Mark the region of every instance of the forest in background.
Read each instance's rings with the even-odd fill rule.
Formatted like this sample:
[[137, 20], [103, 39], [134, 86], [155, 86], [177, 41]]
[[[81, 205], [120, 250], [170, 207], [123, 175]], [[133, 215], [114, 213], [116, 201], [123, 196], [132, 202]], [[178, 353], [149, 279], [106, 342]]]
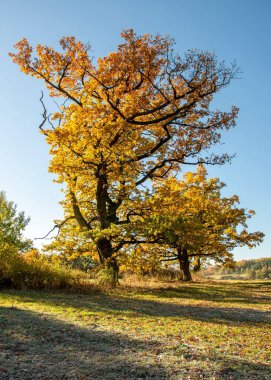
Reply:
[[271, 258], [262, 258], [258, 259], [246, 260], [236, 261], [234, 268], [229, 268], [217, 265], [212, 266], [204, 270], [204, 277], [224, 280], [231, 279], [239, 279], [246, 280], [244, 279], [250, 280], [257, 279], [262, 280], [267, 279], [271, 279]]

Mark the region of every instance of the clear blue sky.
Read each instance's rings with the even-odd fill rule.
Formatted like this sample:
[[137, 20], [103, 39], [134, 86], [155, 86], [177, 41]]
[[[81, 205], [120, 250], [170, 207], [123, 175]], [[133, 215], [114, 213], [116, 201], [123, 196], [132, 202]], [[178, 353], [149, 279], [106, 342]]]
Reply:
[[42, 83], [19, 72], [8, 56], [14, 43], [25, 36], [33, 45], [40, 43], [56, 46], [61, 36], [72, 35], [85, 42], [90, 42], [96, 56], [103, 56], [115, 50], [120, 40], [120, 30], [133, 27], [137, 33], [158, 33], [171, 35], [176, 41], [176, 48], [180, 53], [191, 48], [214, 51], [218, 57], [230, 63], [235, 60], [243, 72], [240, 79], [233, 82], [216, 100], [216, 106], [227, 111], [233, 103], [241, 108], [236, 128], [228, 133], [225, 139], [224, 151], [237, 154], [231, 165], [210, 168], [209, 173], [213, 176], [218, 176], [228, 185], [227, 193], [239, 195], [242, 206], [254, 209], [257, 213], [250, 225], [251, 230], [263, 230], [266, 234], [265, 243], [253, 250], [241, 249], [236, 250], [236, 259], [271, 256], [270, 220], [271, 214], [270, 190], [271, 186], [271, 127], [270, 122], [271, 100], [271, 0], [265, 0], [184, 0], [77, 0], [45, 0], [12, 0], [1, 1], [0, 26], [0, 167], [0, 188], [6, 191], [8, 198], [14, 201], [32, 218], [26, 234], [32, 238], [43, 235], [52, 227], [54, 219], [61, 218], [62, 212], [58, 203], [62, 195], [58, 186], [52, 182], [52, 177], [47, 171], [49, 160], [48, 148], [38, 130], [41, 110], [39, 99]]

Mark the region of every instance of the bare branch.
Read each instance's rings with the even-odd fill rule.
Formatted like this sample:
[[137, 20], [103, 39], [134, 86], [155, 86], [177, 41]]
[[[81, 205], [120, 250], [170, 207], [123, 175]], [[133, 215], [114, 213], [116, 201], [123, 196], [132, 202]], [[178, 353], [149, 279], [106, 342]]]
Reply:
[[76, 217], [74, 216], [69, 216], [69, 217], [65, 219], [65, 220], [58, 224], [55, 224], [55, 225], [45, 236], [36, 238], [33, 240], [41, 240], [46, 238], [56, 229], [58, 229], [58, 232], [56, 236], [54, 236], [54, 238], [58, 236], [61, 228], [68, 220], [73, 219]]

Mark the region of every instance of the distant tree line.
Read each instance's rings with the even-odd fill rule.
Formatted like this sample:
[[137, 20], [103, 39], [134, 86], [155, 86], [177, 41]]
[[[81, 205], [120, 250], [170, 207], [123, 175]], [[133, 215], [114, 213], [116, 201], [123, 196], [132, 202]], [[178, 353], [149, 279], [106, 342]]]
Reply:
[[216, 275], [227, 276], [231, 277], [237, 275], [244, 278], [251, 279], [271, 279], [271, 258], [261, 258], [259, 259], [247, 260], [243, 260], [236, 262], [233, 268], [229, 268], [217, 265], [207, 268], [205, 271], [206, 276], [212, 276]]

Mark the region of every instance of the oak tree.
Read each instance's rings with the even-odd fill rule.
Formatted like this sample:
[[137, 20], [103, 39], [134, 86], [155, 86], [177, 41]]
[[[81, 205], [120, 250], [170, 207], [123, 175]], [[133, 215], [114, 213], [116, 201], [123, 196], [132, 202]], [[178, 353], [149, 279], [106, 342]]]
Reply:
[[178, 180], [172, 177], [157, 183], [151, 196], [145, 199], [145, 208], [153, 211], [143, 219], [137, 222], [136, 234], [143, 236], [150, 241], [158, 238], [160, 243], [146, 247], [149, 256], [153, 254], [155, 262], [159, 256], [162, 261], [178, 261], [180, 268], [182, 281], [188, 281], [192, 279], [190, 271], [190, 262], [193, 261], [195, 269], [199, 269], [201, 259], [209, 259], [229, 265], [233, 260], [233, 248], [247, 246], [251, 248], [262, 242], [264, 236], [263, 232], [249, 232], [247, 222], [254, 214], [254, 210], [248, 210], [239, 206], [239, 196], [224, 197], [222, 193], [225, 184], [217, 178], [207, 178], [207, 171], [201, 163], [195, 172], [187, 172], [182, 180]]
[[234, 126], [238, 109], [234, 107], [228, 112], [211, 109], [212, 98], [232, 81], [238, 70], [235, 65], [227, 67], [224, 62], [218, 62], [213, 53], [191, 50], [181, 56], [174, 52], [174, 41], [168, 37], [135, 34], [132, 30], [126, 30], [121, 35], [124, 40], [116, 51], [96, 60], [90, 56], [90, 46], [77, 41], [72, 37], [64, 37], [60, 42], [60, 51], [48, 46], [37, 45], [35, 55], [27, 40], [23, 39], [15, 45], [17, 52], [10, 55], [23, 72], [44, 82], [52, 98], [62, 98], [63, 102], [58, 111], [49, 116], [45, 107], [40, 128], [50, 147], [51, 156], [50, 171], [58, 175], [58, 181], [65, 184], [65, 218], [58, 225], [75, 218], [81, 229], [88, 233], [87, 238], [95, 245], [101, 262], [117, 271], [117, 256], [119, 251], [128, 244], [134, 244], [136, 238], [131, 239], [125, 227], [138, 217], [134, 211], [133, 202], [155, 178], [164, 178], [179, 171], [181, 166], [200, 163], [222, 164], [231, 158], [226, 154], [218, 155], [206, 154], [207, 150], [220, 141], [222, 132]]

